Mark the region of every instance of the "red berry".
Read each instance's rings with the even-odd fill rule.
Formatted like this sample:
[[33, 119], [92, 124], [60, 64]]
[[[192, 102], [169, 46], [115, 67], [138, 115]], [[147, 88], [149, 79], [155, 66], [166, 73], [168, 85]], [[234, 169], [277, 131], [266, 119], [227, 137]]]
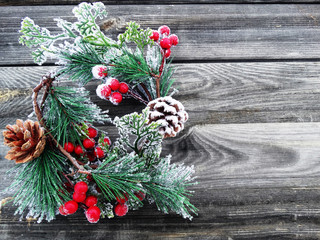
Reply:
[[95, 145], [95, 140], [90, 138], [87, 138], [83, 140], [83, 146], [87, 149], [93, 148]]
[[126, 94], [128, 92], [129, 88], [127, 84], [123, 82], [121, 82], [119, 86], [119, 92], [123, 94]]
[[114, 79], [109, 79], [106, 84], [111, 88], [111, 90], [115, 91], [119, 89], [119, 86], [120, 84], [118, 80], [113, 78]]
[[105, 143], [109, 146], [111, 145], [111, 141], [109, 137], [105, 137], [103, 140], [104, 144], [103, 142], [103, 147]]
[[94, 151], [94, 155], [98, 158], [103, 158], [104, 156], [104, 152], [100, 147], [96, 147]]
[[97, 186], [96, 185], [96, 190], [99, 194], [100, 193], [102, 192], [100, 188]]
[[137, 198], [141, 201], [145, 198], [145, 193], [144, 193], [140, 191], [136, 193], [134, 193]]
[[64, 204], [64, 205], [63, 209], [65, 213], [69, 215], [75, 213], [77, 211], [78, 207], [78, 203], [76, 201], [72, 200], [69, 201]]
[[103, 65], [97, 65], [93, 67], [92, 70], [93, 77], [97, 79], [101, 79], [107, 76], [108, 72], [107, 74], [107, 67]]
[[117, 196], [116, 199], [120, 204], [124, 204], [128, 199], [127, 193], [124, 194], [124, 195], [120, 197], [121, 196]]
[[163, 49], [169, 49], [171, 46], [171, 42], [169, 38], [163, 38], [162, 40], [161, 38], [160, 45]]
[[88, 187], [87, 183], [86, 183], [82, 181], [78, 182], [77, 182], [74, 187], [74, 191], [76, 192], [85, 194], [87, 192], [88, 188]]
[[73, 200], [77, 202], [83, 202], [86, 198], [86, 194], [84, 193], [75, 191], [73, 194]]
[[155, 40], [153, 41], [158, 41], [159, 37], [159, 32], [157, 31], [153, 31], [152, 36], [151, 34], [150, 39]]
[[121, 102], [122, 101], [122, 97], [121, 93], [117, 92], [114, 92], [111, 97], [110, 101], [114, 104], [117, 104]]
[[168, 26], [164, 25], [162, 26], [160, 26], [158, 30], [160, 33], [160, 34], [164, 34], [168, 36], [170, 33], [170, 28]]
[[86, 156], [90, 162], [94, 162], [96, 159], [95, 155], [93, 154], [95, 153], [87, 153]]
[[86, 214], [87, 220], [91, 223], [95, 223], [99, 221], [100, 216], [101, 212], [99, 208], [96, 206], [92, 206], [88, 208], [85, 214]]
[[171, 44], [175, 46], [179, 43], [179, 39], [177, 35], [173, 34], [169, 36], [169, 38], [171, 42]]
[[89, 138], [93, 138], [97, 136], [98, 133], [97, 130], [91, 127], [89, 127], [88, 130], [89, 135], [88, 133]]
[[101, 96], [103, 96], [105, 98], [109, 97], [111, 94], [111, 89], [108, 85], [104, 85], [100, 88], [100, 92]]
[[74, 145], [70, 142], [68, 142], [64, 144], [64, 148], [67, 152], [72, 153], [74, 150]]
[[171, 50], [170, 49], [166, 49], [165, 52], [164, 56], [166, 57], [164, 58], [169, 58], [171, 54]]
[[92, 196], [88, 196], [85, 201], [86, 206], [89, 207], [93, 206], [97, 204], [97, 200], [98, 201], [96, 196], [90, 195]]
[[122, 216], [126, 215], [126, 214], [128, 211], [128, 206], [125, 204], [120, 204], [120, 203], [116, 205], [114, 210], [116, 215], [118, 216]]
[[60, 214], [65, 216], [68, 215], [65, 211], [64, 209], [64, 205], [61, 205], [59, 208], [59, 210]]
[[85, 153], [84, 152], [81, 146], [79, 145], [77, 145], [74, 150], [74, 152], [78, 155]]

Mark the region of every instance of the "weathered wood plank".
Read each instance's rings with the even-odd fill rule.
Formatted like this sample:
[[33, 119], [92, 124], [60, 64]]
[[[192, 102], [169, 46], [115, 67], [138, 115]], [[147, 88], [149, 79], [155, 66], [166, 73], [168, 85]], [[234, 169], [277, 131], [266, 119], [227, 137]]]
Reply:
[[[115, 26], [118, 30], [109, 33], [114, 39], [118, 33], [123, 31], [125, 22], [131, 20], [139, 22], [144, 27], [158, 28], [162, 24], [168, 24], [180, 38], [181, 45], [173, 51], [177, 61], [209, 60], [252, 59], [319, 59], [320, 51], [320, 31], [319, 27], [320, 5], [296, 4], [287, 5], [268, 4], [256, 5], [244, 4], [240, 5], [228, 4], [207, 5], [203, 4], [188, 4], [184, 5], [123, 5], [117, 6], [113, 5], [107, 6], [110, 18], [117, 18]], [[46, 26], [55, 33], [58, 30], [52, 18], [60, 17], [70, 20], [74, 20], [71, 16], [71, 10], [73, 6], [63, 6], [4, 7], [0, 7], [0, 50], [1, 54], [0, 64], [5, 65], [32, 64], [32, 60], [30, 56], [30, 50], [18, 44], [20, 22], [23, 17], [29, 16], [42, 26]]]
[[[162, 1], [154, 0], [138, 0], [140, 1], [132, 0], [106, 0], [102, 1], [99, 1], [109, 5], [115, 4], [118, 5], [126, 4], [130, 5], [131, 4], [154, 4], [158, 5], [171, 4], [205, 4], [226, 3], [232, 3], [236, 4], [241, 3], [319, 3], [319, 0], [160, 0]], [[69, 5], [78, 4], [84, 1], [80, 0], [55, 0], [51, 1], [41, 0], [1, 0], [0, 2], [0, 6], [18, 6], [25, 5], [23, 6], [33, 5], [31, 6], [40, 5]]]
[[[222, 63], [200, 64], [179, 64], [175, 65], [178, 69], [175, 76], [177, 80], [175, 86], [180, 89], [180, 93], [175, 96], [183, 102], [190, 115], [190, 120], [187, 127], [197, 124], [214, 123], [283, 122], [305, 122], [320, 121], [320, 95], [318, 89], [320, 89], [320, 64], [316, 62], [288, 62], [262, 63]], [[4, 121], [0, 120], [0, 127], [4, 127], [9, 119], [21, 118], [25, 119], [32, 111], [31, 97], [32, 93], [32, 88], [36, 86], [41, 76], [47, 72], [54, 69], [53, 67], [0, 67], [0, 116]], [[93, 101], [104, 109], [109, 109], [111, 115], [117, 114], [122, 115], [134, 110], [139, 111], [144, 107], [133, 100], [124, 100], [120, 108], [98, 98], [95, 93], [96, 82], [87, 87], [91, 91]]]
[[[57, 220], [51, 223], [33, 224], [26, 230], [28, 225], [25, 221], [20, 222], [17, 217], [12, 216], [14, 208], [9, 205], [4, 207], [0, 216], [0, 227], [3, 239], [13, 238], [23, 234], [24, 239], [49, 238], [68, 239], [75, 235], [92, 239], [103, 239], [107, 236], [113, 239], [139, 239], [143, 238], [162, 239], [176, 238], [182, 239], [317, 239], [320, 233], [318, 223], [320, 216], [320, 210], [318, 202], [320, 195], [319, 187], [320, 131], [320, 123], [271, 123], [267, 124], [253, 124], [203, 125], [193, 127], [177, 138], [165, 141], [164, 153], [173, 153], [173, 162], [184, 162], [189, 165], [194, 163], [199, 184], [193, 187], [195, 194], [192, 200], [200, 210], [198, 215], [191, 223], [174, 215], [164, 215], [157, 212], [154, 206], [148, 206], [138, 211], [129, 213], [126, 217], [109, 220], [103, 220], [95, 225], [87, 224], [84, 216], [80, 213], [66, 218], [59, 216]], [[0, 172], [2, 187], [7, 186], [10, 182], [10, 178], [4, 177], [3, 172], [14, 165], [3, 158], [5, 148], [1, 142], [0, 147], [1, 162]], [[111, 128], [110, 135], [115, 138], [115, 132]]]

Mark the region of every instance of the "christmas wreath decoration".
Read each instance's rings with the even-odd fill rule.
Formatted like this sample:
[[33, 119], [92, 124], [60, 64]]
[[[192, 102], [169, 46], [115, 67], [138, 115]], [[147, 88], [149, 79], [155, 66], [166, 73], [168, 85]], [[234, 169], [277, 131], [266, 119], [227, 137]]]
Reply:
[[[129, 22], [125, 32], [119, 35], [117, 41], [111, 39], [102, 32], [96, 21], [108, 15], [103, 3], [81, 3], [72, 10], [77, 20], [73, 23], [60, 19], [54, 19], [62, 32], [54, 36], [48, 29], [39, 27], [33, 20], [27, 17], [22, 21], [20, 43], [36, 50], [31, 53], [35, 63], [41, 65], [50, 57], [56, 59], [58, 67], [54, 73], [46, 74], [34, 89], [33, 100], [34, 110], [37, 121], [27, 120], [17, 120], [15, 125], [7, 125], [4, 133], [4, 143], [11, 148], [5, 158], [14, 160], [17, 164], [11, 171], [16, 177], [7, 191], [14, 191], [13, 203], [18, 206], [16, 212], [22, 216], [37, 218], [39, 223], [44, 219], [50, 222], [57, 214], [66, 215], [74, 214], [79, 208], [83, 208], [88, 222], [95, 223], [102, 217], [124, 216], [128, 211], [137, 209], [147, 202], [156, 204], [159, 210], [165, 213], [172, 211], [191, 220], [197, 209], [188, 201], [191, 191], [186, 188], [194, 183], [194, 168], [180, 164], [172, 164], [170, 160], [171, 156], [160, 156], [163, 138], [173, 137], [182, 130], [188, 117], [183, 105], [171, 96], [177, 91], [172, 88], [174, 71], [171, 65], [171, 49], [179, 43], [178, 37], [170, 32], [169, 26], [161, 26], [156, 32], [149, 29], [141, 29], [136, 22]], [[100, 83], [95, 90], [99, 97], [116, 105], [120, 104], [124, 98], [133, 98], [147, 106], [140, 114], [135, 112], [121, 117], [109, 118], [108, 114], [91, 101], [85, 86], [88, 82]], [[120, 136], [112, 142], [105, 131], [100, 130], [93, 125], [99, 123], [114, 123]], [[64, 84], [63, 79], [67, 79], [77, 84]]]

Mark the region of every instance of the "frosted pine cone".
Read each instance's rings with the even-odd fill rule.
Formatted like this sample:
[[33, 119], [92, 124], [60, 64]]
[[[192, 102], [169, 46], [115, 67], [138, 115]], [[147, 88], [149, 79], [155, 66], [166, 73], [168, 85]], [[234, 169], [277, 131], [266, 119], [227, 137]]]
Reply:
[[167, 96], [168, 97], [164, 97], [158, 98], [148, 103], [149, 110], [148, 113], [148, 124], [155, 122], [159, 124], [159, 132], [165, 137], [163, 138], [169, 137], [173, 137], [184, 128], [184, 124], [188, 118], [188, 113], [184, 110], [184, 106], [180, 102], [176, 100], [171, 97]]
[[3, 131], [4, 139], [4, 144], [11, 148], [5, 157], [10, 160], [15, 160], [16, 163], [23, 163], [31, 161], [35, 158], [39, 157], [43, 151], [46, 143], [44, 132], [44, 130], [40, 127], [39, 122], [35, 122], [28, 120], [23, 123], [23, 120], [16, 120], [16, 125], [7, 125], [6, 127], [8, 130]]

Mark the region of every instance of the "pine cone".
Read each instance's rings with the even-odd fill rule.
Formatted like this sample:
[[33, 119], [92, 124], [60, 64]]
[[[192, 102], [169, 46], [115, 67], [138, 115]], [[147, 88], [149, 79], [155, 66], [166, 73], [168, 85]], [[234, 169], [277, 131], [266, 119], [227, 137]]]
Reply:
[[167, 96], [168, 97], [164, 97], [158, 98], [148, 103], [149, 110], [148, 113], [148, 124], [155, 122], [159, 124], [159, 132], [165, 137], [163, 138], [169, 137], [173, 137], [184, 128], [184, 124], [188, 118], [188, 113], [184, 110], [184, 106], [180, 102], [176, 100], [171, 97]]
[[4, 144], [11, 148], [5, 157], [10, 160], [15, 160], [16, 163], [23, 163], [31, 161], [36, 158], [40, 156], [44, 149], [46, 142], [44, 132], [44, 130], [40, 127], [39, 122], [35, 122], [28, 120], [23, 123], [23, 120], [16, 120], [16, 125], [7, 125], [6, 127], [8, 130], [3, 131], [4, 139]]

